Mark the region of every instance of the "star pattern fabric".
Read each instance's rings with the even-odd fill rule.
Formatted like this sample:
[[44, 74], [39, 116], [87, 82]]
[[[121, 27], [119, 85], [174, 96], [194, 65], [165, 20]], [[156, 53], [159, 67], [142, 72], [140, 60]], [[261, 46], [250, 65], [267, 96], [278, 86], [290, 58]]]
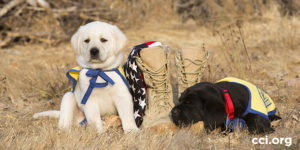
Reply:
[[144, 80], [142, 72], [139, 68], [136, 63], [135, 57], [140, 55], [140, 51], [145, 48], [163, 45], [159, 42], [155, 41], [150, 41], [152, 42], [147, 42], [136, 46], [132, 49], [124, 65], [123, 64], [123, 69], [127, 80], [130, 86], [130, 91], [133, 97], [134, 109], [134, 115], [135, 121], [138, 127], [140, 127], [143, 121], [143, 117], [145, 113], [145, 108], [147, 107], [147, 103], [146, 88], [147, 88], [145, 83]]

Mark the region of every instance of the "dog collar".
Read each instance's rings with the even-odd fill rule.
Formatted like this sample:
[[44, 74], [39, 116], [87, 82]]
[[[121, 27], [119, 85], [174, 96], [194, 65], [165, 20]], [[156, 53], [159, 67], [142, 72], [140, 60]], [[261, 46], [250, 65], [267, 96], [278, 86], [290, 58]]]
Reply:
[[228, 92], [228, 90], [224, 89], [223, 91], [226, 102], [226, 109], [227, 117], [230, 119], [228, 120], [233, 120], [234, 116], [234, 108], [232, 100]]

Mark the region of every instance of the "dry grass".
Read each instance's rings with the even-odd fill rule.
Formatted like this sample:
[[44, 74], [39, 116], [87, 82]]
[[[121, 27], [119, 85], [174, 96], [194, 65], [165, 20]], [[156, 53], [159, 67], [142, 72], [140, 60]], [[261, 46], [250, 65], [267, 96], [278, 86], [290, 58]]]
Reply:
[[[61, 98], [64, 92], [70, 89], [70, 84], [65, 76], [65, 72], [70, 68], [76, 65], [74, 52], [68, 42], [54, 47], [46, 45], [14, 45], [10, 48], [0, 49], [0, 133], [0, 149], [250, 149], [283, 148], [283, 145], [264, 145], [256, 146], [251, 143], [251, 138], [260, 136], [256, 135], [249, 135], [246, 131], [236, 132], [226, 136], [220, 133], [196, 133], [189, 129], [184, 129], [162, 133], [156, 133], [144, 128], [138, 133], [124, 135], [121, 128], [111, 128], [102, 134], [98, 134], [95, 130], [87, 127], [73, 127], [69, 133], [57, 129], [57, 119], [46, 118], [34, 121], [31, 117], [35, 112], [51, 109], [59, 109]], [[147, 41], [156, 40], [169, 45], [173, 50], [187, 46], [204, 46], [210, 53], [209, 67], [202, 81], [214, 81], [226, 76], [234, 76], [251, 81], [258, 85], [271, 95], [280, 111], [282, 118], [274, 133], [268, 135], [269, 139], [275, 137], [293, 137], [294, 150], [300, 133], [300, 78], [300, 35], [299, 31], [300, 25], [300, 19], [296, 17], [292, 18], [282, 17], [277, 11], [271, 10], [264, 13], [260, 18], [251, 20], [244, 20], [238, 26], [235, 21], [212, 29], [198, 25], [194, 21], [190, 20], [185, 23], [180, 23], [180, 18], [173, 14], [172, 7], [164, 5], [162, 10], [143, 1], [145, 4], [140, 3], [131, 7], [138, 7], [142, 5], [144, 10], [151, 13], [146, 13], [149, 17], [148, 21], [141, 22], [137, 25], [128, 25], [124, 21], [123, 30], [128, 38], [129, 42], [124, 50], [126, 55], [134, 45]], [[163, 13], [167, 14], [159, 17]]]

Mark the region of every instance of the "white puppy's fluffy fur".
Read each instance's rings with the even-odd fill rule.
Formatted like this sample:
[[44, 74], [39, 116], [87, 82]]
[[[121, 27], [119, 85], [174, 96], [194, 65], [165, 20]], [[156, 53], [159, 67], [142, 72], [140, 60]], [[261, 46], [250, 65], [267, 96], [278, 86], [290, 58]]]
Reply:
[[[114, 86], [110, 84], [103, 88], [94, 88], [86, 104], [84, 105], [80, 103], [89, 85], [90, 77], [86, 76], [87, 69], [83, 69], [80, 73], [79, 78], [79, 82], [74, 92], [68, 92], [63, 96], [61, 104], [60, 111], [48, 111], [35, 114], [33, 117], [36, 118], [40, 116], [50, 116], [59, 117], [58, 127], [68, 129], [70, 127], [75, 117], [77, 124], [84, 119], [84, 114], [87, 120], [88, 125], [95, 126], [100, 133], [102, 130], [102, 126], [101, 115], [118, 114], [121, 120], [123, 129], [126, 132], [138, 129], [134, 121], [132, 97], [121, 77], [115, 72], [105, 72], [115, 82]], [[105, 70], [116, 68], [121, 64], [123, 57], [121, 50], [126, 45], [126, 37], [117, 27], [103, 22], [95, 21], [80, 27], [76, 33], [72, 36], [71, 43], [76, 52], [76, 58], [79, 65], [85, 68], [100, 69]], [[95, 48], [99, 50], [99, 54], [92, 56], [91, 49]], [[104, 82], [103, 78], [99, 77], [97, 79], [97, 83]]]

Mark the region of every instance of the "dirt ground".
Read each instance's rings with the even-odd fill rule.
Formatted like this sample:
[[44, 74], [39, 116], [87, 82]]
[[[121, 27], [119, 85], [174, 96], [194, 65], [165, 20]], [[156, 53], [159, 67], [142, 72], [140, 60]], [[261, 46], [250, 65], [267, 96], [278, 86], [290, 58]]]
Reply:
[[[74, 126], [70, 132], [59, 131], [57, 127], [57, 119], [45, 118], [35, 120], [31, 118], [34, 113], [51, 109], [59, 109], [60, 104], [63, 93], [71, 89], [71, 85], [65, 76], [65, 72], [72, 67], [77, 65], [75, 59], [75, 53], [69, 42], [62, 43], [55, 47], [43, 44], [19, 45], [0, 49], [0, 149], [271, 149], [277, 149], [286, 148], [285, 143], [279, 144], [255, 145], [251, 143], [252, 138], [257, 137], [280, 138], [291, 137], [293, 143], [289, 149], [300, 149], [300, 46], [300, 19], [295, 17], [285, 18], [275, 14], [271, 14], [260, 19], [226, 25], [215, 30], [202, 26], [197, 25], [194, 21], [189, 20], [184, 24], [175, 19], [165, 22], [146, 22], [134, 28], [123, 29], [128, 39], [128, 45], [123, 49], [126, 57], [133, 46], [152, 40], [159, 41], [170, 46], [173, 51], [187, 46], [204, 47], [210, 54], [208, 67], [202, 81], [215, 81], [227, 76], [235, 76], [250, 81], [259, 86], [271, 96], [279, 110], [282, 120], [274, 124], [275, 133], [267, 135], [250, 135], [245, 131], [238, 131], [225, 136], [218, 132], [209, 134], [196, 132], [188, 128], [160, 133], [156, 133], [143, 128], [139, 133], [123, 134], [121, 127], [111, 128], [99, 135], [94, 129]], [[172, 76], [176, 74], [173, 69]]]

